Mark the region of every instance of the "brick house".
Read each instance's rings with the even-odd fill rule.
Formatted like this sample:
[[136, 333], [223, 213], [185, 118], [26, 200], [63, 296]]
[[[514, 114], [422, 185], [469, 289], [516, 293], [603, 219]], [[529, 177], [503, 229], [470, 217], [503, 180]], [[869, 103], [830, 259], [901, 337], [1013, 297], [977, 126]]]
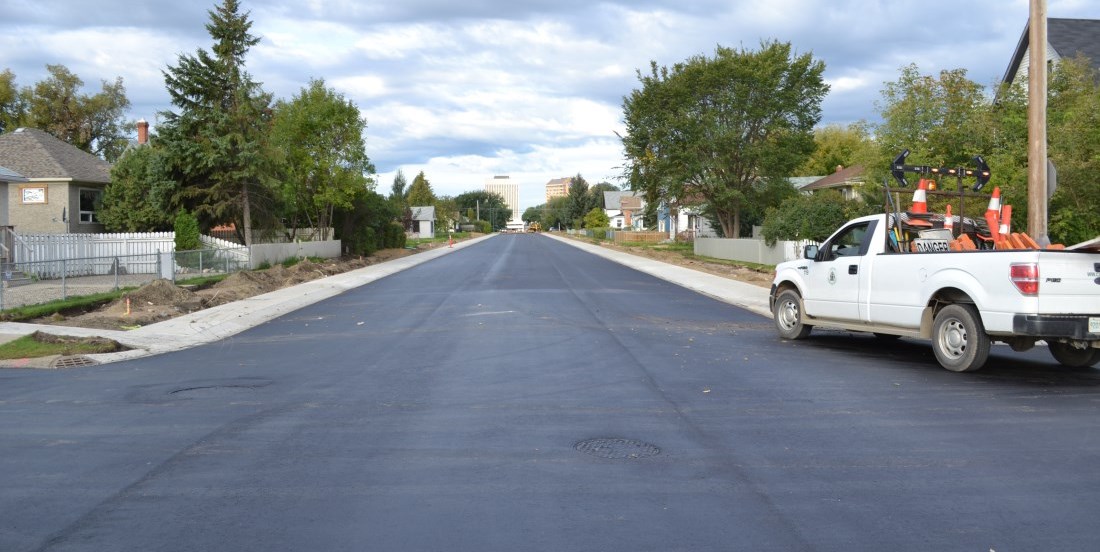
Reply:
[[21, 128], [0, 136], [0, 165], [24, 177], [25, 181], [6, 181], [0, 177], [0, 226], [6, 226], [20, 233], [89, 233], [104, 232], [104, 227], [95, 216], [106, 186], [110, 181], [110, 164], [95, 156], [64, 142], [41, 130]]

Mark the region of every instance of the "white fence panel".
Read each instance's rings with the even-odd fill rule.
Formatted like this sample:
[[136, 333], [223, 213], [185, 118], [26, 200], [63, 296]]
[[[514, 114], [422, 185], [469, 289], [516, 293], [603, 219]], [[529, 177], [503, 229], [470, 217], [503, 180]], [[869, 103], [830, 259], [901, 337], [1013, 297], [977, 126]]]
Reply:
[[809, 241], [778, 241], [775, 245], [770, 247], [765, 244], [764, 240], [756, 239], [696, 238], [694, 245], [694, 253], [701, 256], [769, 265], [773, 265], [786, 261], [801, 258], [804, 245], [818, 243]]

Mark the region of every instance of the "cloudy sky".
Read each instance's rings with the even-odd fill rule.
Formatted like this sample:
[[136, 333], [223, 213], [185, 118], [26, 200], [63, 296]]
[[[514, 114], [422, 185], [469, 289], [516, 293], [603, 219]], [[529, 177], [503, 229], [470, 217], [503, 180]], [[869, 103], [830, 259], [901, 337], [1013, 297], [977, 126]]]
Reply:
[[[621, 99], [637, 86], [636, 70], [647, 68], [651, 60], [667, 66], [697, 54], [712, 55], [716, 45], [756, 49], [762, 40], [781, 40], [824, 61], [831, 91], [823, 105], [823, 124], [874, 120], [882, 83], [896, 80], [900, 66], [915, 62], [924, 73], [963, 67], [976, 82], [990, 85], [1002, 76], [1028, 18], [1029, 0], [926, 0], [922, 2], [855, 0], [607, 0], [600, 2], [572, 0], [242, 0], [262, 41], [247, 57], [248, 70], [278, 98], [291, 98], [312, 78], [321, 78], [358, 105], [368, 122], [367, 150], [378, 171], [378, 191], [387, 195], [397, 168], [410, 180], [423, 170], [439, 196], [480, 189], [493, 175], [508, 175], [521, 184], [521, 208], [542, 203], [547, 180], [580, 173], [591, 183], [616, 180], [623, 157], [615, 133], [622, 128]], [[0, 69], [11, 68], [22, 87], [44, 78], [46, 64], [63, 64], [83, 79], [92, 93], [102, 81], [122, 77], [133, 106], [129, 116], [157, 123], [157, 112], [171, 108], [161, 72], [181, 55], [212, 46], [204, 26], [217, 0], [1, 0], [0, 5]], [[1049, 17], [1100, 18], [1100, 0], [1047, 0]]]

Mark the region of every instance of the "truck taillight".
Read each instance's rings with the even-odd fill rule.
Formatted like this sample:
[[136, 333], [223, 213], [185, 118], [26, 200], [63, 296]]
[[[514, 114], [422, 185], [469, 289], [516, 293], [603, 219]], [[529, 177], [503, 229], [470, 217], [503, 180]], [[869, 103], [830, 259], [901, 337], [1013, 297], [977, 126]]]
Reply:
[[1039, 269], [1037, 263], [1020, 263], [1010, 265], [1010, 278], [1012, 282], [1021, 294], [1033, 296], [1038, 294], [1039, 290]]

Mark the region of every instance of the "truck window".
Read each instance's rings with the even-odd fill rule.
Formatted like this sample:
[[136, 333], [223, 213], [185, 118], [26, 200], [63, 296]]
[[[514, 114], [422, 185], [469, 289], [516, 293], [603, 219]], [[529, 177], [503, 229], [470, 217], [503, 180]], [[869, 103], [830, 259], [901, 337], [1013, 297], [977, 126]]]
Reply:
[[834, 237], [828, 244], [823, 260], [827, 261], [846, 256], [860, 256], [866, 253], [868, 240], [873, 231], [873, 221], [850, 226]]

